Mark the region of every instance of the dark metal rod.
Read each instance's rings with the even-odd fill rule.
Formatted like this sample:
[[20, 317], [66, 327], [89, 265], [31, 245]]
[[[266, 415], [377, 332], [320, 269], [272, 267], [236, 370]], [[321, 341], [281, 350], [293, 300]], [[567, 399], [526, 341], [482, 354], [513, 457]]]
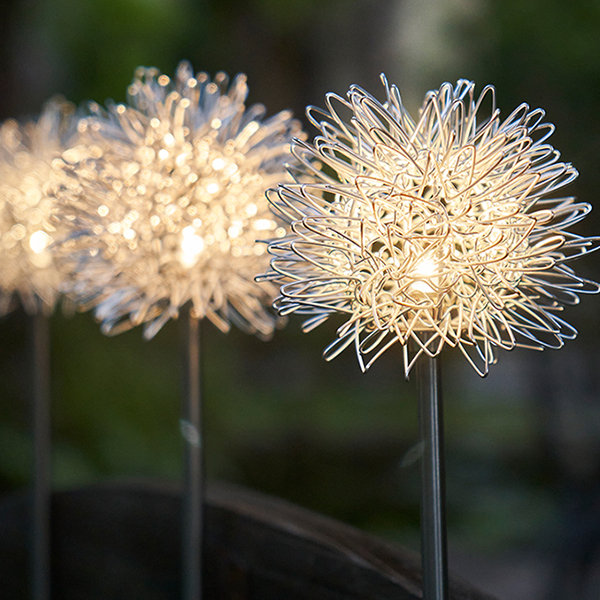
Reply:
[[31, 317], [32, 334], [33, 382], [33, 470], [31, 550], [32, 574], [31, 583], [33, 600], [48, 600], [50, 596], [50, 535], [51, 513], [51, 430], [50, 393], [49, 320], [41, 311]]
[[419, 415], [421, 442], [423, 446], [422, 464], [421, 505], [421, 549], [423, 576], [423, 600], [448, 600], [448, 580], [445, 505], [445, 474], [443, 444], [443, 418], [440, 379], [437, 359], [423, 355], [417, 362], [417, 374], [419, 405]]
[[202, 600], [202, 557], [203, 533], [204, 464], [202, 429], [202, 409], [200, 363], [200, 322], [188, 311], [187, 315], [186, 364], [186, 378], [184, 405], [181, 426], [185, 445], [184, 456], [184, 480], [182, 538], [182, 550], [183, 600]]

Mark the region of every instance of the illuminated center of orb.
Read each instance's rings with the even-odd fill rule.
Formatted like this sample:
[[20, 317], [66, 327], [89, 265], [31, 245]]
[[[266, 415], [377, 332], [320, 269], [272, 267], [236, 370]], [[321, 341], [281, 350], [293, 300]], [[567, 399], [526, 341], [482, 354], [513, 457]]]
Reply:
[[181, 251], [180, 256], [180, 263], [186, 268], [191, 268], [196, 264], [201, 253], [203, 252], [205, 245], [203, 238], [197, 234], [195, 228], [192, 226], [187, 226], [182, 231], [182, 237], [180, 247]]
[[36, 230], [30, 237], [29, 241], [29, 245], [32, 251], [36, 254], [41, 254], [49, 245], [52, 241], [52, 239], [47, 233], [42, 230]]
[[34, 265], [39, 268], [45, 268], [51, 265], [51, 257], [50, 253], [46, 251], [48, 247], [53, 241], [50, 235], [48, 235], [44, 230], [36, 230], [29, 238], [29, 246], [33, 253], [31, 260]]
[[410, 286], [411, 289], [426, 294], [432, 293], [436, 290], [429, 283], [438, 271], [438, 266], [436, 262], [429, 258], [425, 258], [417, 262], [414, 267], [412, 275], [415, 279]]

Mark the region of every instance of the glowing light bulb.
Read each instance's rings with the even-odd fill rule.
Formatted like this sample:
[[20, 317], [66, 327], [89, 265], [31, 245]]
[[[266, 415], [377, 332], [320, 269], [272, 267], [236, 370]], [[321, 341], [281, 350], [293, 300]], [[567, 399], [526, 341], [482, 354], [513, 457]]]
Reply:
[[32, 264], [37, 268], [44, 269], [50, 266], [51, 262], [51, 257], [50, 252], [46, 250], [53, 240], [47, 233], [42, 230], [36, 230], [29, 238], [29, 244], [30, 248], [34, 254], [30, 259]]
[[37, 230], [30, 236], [29, 241], [29, 245], [32, 251], [36, 254], [41, 254], [49, 245], [52, 242], [52, 238], [48, 234], [42, 230]]
[[181, 264], [186, 268], [190, 268], [196, 264], [200, 255], [204, 249], [205, 243], [202, 237], [196, 234], [195, 229], [191, 226], [187, 226], [182, 231], [181, 249], [180, 260]]
[[428, 258], [426, 258], [416, 263], [412, 276], [415, 277], [415, 281], [410, 285], [410, 289], [427, 294], [432, 293], [436, 290], [430, 285], [429, 281], [437, 274], [438, 266], [434, 261]]

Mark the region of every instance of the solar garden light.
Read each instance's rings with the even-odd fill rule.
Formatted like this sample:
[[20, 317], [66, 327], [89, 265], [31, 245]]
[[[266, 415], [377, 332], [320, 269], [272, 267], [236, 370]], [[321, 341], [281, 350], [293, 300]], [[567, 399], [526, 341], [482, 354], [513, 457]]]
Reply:
[[273, 212], [290, 226], [289, 235], [269, 241], [270, 269], [258, 279], [281, 287], [275, 305], [281, 315], [296, 313], [306, 317], [302, 330], [310, 331], [337, 313], [345, 318], [323, 356], [329, 361], [351, 345], [364, 372], [391, 346], [400, 345], [406, 378], [416, 364], [423, 452], [421, 518], [424, 599], [447, 599], [447, 580], [442, 409], [437, 359], [444, 348], [457, 348], [482, 377], [496, 360], [497, 349], [511, 350], [517, 347], [534, 349], [559, 348], [578, 333], [559, 316], [566, 305], [578, 304], [579, 294], [599, 292], [598, 284], [579, 277], [567, 263], [598, 248], [599, 237], [585, 238], [570, 231], [592, 208], [570, 197], [555, 197], [555, 192], [576, 178], [578, 172], [547, 142], [555, 127], [544, 121], [544, 111], [521, 104], [504, 119], [496, 107], [494, 87], [487, 86], [476, 96], [474, 83], [463, 79], [428, 92], [415, 121], [405, 109], [398, 88], [381, 75], [386, 97], [382, 103], [354, 84], [344, 97], [327, 93], [324, 109], [309, 107], [306, 115], [318, 132], [312, 142], [294, 140], [291, 151], [300, 164], [291, 183], [282, 183], [268, 192]]
[[5, 315], [20, 304], [29, 316], [31, 331], [33, 452], [31, 554], [31, 579], [32, 597], [36, 600], [48, 600], [50, 596], [51, 449], [49, 316], [54, 309], [64, 282], [65, 274], [57, 259], [55, 243], [59, 241], [65, 231], [53, 220], [58, 210], [53, 194], [65, 176], [53, 166], [53, 161], [63, 154], [73, 157], [80, 151], [75, 145], [74, 106], [58, 98], [47, 103], [38, 118], [21, 123], [11, 118], [0, 125], [0, 314]]
[[238, 75], [231, 82], [223, 72], [211, 79], [206, 73], [194, 74], [188, 62], [181, 62], [173, 79], [153, 68], [139, 68], [128, 90], [127, 104], [89, 105], [89, 115], [78, 122], [79, 134], [91, 155], [80, 161], [63, 160], [62, 168], [69, 180], [59, 195], [65, 207], [63, 216], [72, 234], [61, 247], [74, 280], [72, 294], [83, 308], [93, 308], [105, 334], [115, 334], [142, 325], [145, 339], [151, 339], [169, 319], [176, 319], [183, 308], [186, 312], [186, 389], [181, 425], [185, 446], [183, 549], [183, 598], [197, 600], [202, 593], [202, 546], [204, 481], [201, 383], [200, 326], [205, 317], [225, 333], [232, 324], [263, 339], [271, 336], [278, 320], [270, 306], [277, 291], [276, 284], [260, 285], [253, 280], [256, 273], [268, 266], [267, 248], [254, 242], [260, 236], [282, 237], [286, 230], [270, 212], [264, 190], [285, 178], [290, 138], [301, 135], [299, 123], [286, 110], [267, 118], [262, 104], [244, 105], [248, 91], [245, 75]]

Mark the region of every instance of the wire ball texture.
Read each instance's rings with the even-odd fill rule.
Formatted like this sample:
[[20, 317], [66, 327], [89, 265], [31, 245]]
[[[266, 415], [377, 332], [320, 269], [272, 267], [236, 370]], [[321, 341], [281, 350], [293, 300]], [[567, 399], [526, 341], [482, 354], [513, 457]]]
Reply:
[[5, 314], [16, 306], [17, 297], [29, 313], [43, 312], [50, 313], [54, 307], [64, 282], [65, 274], [57, 259], [54, 244], [63, 237], [64, 232], [54, 219], [59, 209], [54, 194], [63, 179], [63, 173], [52, 164], [64, 153], [68, 156], [78, 151], [70, 145], [75, 143], [75, 125], [74, 108], [71, 104], [57, 98], [47, 102], [38, 118], [21, 123], [11, 118], [0, 125], [0, 314]]
[[295, 172], [295, 182], [281, 184], [268, 192], [274, 213], [289, 223], [291, 234], [269, 242], [270, 268], [260, 279], [281, 286], [275, 305], [282, 316], [292, 313], [308, 316], [302, 327], [308, 332], [338, 312], [346, 317], [324, 354], [328, 361], [353, 344], [363, 372], [393, 344], [401, 344], [406, 377], [420, 355], [437, 356], [444, 347], [457, 347], [482, 377], [496, 360], [498, 348], [559, 348], [578, 333], [559, 316], [565, 305], [577, 304], [579, 294], [599, 292], [599, 284], [579, 277], [567, 262], [598, 248], [598, 237], [584, 238], [570, 231], [592, 208], [570, 197], [553, 197], [555, 192], [574, 180], [578, 172], [547, 142], [555, 127], [544, 121], [545, 111], [522, 104], [503, 119], [496, 107], [494, 87], [488, 85], [476, 96], [474, 83], [463, 79], [427, 93], [415, 121], [404, 108], [399, 91], [382, 76], [386, 97], [382, 103], [354, 84], [344, 98], [332, 93], [326, 95], [325, 109], [307, 108], [308, 119], [319, 132], [311, 143], [295, 140], [291, 149], [301, 166]]
[[254, 275], [269, 264], [266, 248], [255, 243], [257, 237], [279, 237], [285, 235], [284, 225], [271, 215], [264, 190], [285, 178], [291, 137], [302, 136], [300, 125], [287, 110], [266, 118], [264, 105], [245, 106], [248, 89], [245, 76], [240, 74], [231, 81], [221, 72], [212, 79], [205, 73], [194, 74], [188, 62], [181, 62], [173, 79], [153, 68], [138, 68], [128, 91], [126, 104], [90, 105], [89, 116], [79, 121], [79, 134], [92, 155], [87, 160], [63, 163], [63, 170], [70, 175], [70, 183], [63, 188], [64, 216], [73, 234], [62, 251], [74, 275], [74, 298], [86, 308], [94, 307], [104, 333], [113, 334], [144, 323], [144, 336], [151, 339], [170, 318], [177, 318], [179, 309], [190, 300], [193, 316], [207, 318], [225, 332], [232, 324], [266, 339], [273, 332], [278, 316], [270, 308], [277, 291], [275, 284], [265, 288], [254, 281]]

